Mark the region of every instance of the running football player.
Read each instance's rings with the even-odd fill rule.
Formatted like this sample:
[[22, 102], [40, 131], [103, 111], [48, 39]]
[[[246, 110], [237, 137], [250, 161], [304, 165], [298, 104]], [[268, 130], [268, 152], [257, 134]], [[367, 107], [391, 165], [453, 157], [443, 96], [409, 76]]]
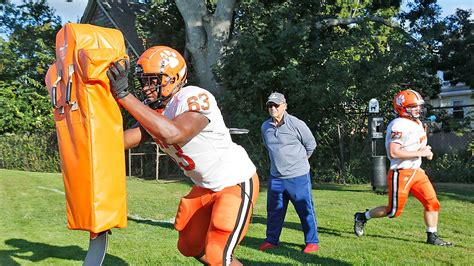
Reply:
[[388, 193], [389, 200], [387, 206], [380, 206], [364, 212], [357, 212], [354, 216], [354, 233], [359, 237], [363, 236], [365, 224], [372, 218], [380, 218], [385, 217], [394, 218], [399, 216], [402, 212], [407, 199], [410, 192], [424, 205], [424, 219], [426, 227], [427, 238], [426, 243], [441, 246], [451, 246], [452, 243], [445, 241], [439, 237], [437, 232], [438, 216], [440, 205], [435, 191], [425, 171], [420, 167], [422, 162], [422, 156], [431, 161], [433, 155], [431, 148], [427, 143], [427, 136], [421, 121], [419, 119], [424, 101], [419, 93], [413, 90], [404, 90], [395, 95], [393, 102], [394, 108], [399, 117], [390, 122], [387, 128], [385, 143], [388, 157], [390, 161], [390, 169], [387, 175]]

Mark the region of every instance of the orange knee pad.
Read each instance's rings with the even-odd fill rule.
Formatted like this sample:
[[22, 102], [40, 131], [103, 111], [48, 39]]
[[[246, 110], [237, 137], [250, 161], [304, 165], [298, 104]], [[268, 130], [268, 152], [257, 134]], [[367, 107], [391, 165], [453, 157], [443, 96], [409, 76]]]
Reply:
[[426, 211], [439, 211], [440, 209], [440, 205], [439, 200], [435, 197], [430, 199], [429, 199], [424, 203], [423, 204]]

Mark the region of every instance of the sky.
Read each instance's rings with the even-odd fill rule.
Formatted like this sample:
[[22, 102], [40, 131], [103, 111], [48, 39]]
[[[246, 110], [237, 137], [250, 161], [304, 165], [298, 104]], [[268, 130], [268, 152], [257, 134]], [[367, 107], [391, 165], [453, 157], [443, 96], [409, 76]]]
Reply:
[[[454, 14], [456, 9], [458, 8], [467, 10], [468, 9], [472, 9], [470, 10], [474, 12], [474, 0], [438, 0], [437, 3], [442, 9], [442, 16], [445, 17]], [[403, 3], [409, 2], [407, 0], [403, 0]], [[472, 15], [471, 15], [471, 20], [474, 16]]]
[[[68, 0], [72, 2], [68, 2], [65, 0], [47, 0], [48, 5], [56, 10], [56, 14], [60, 16], [64, 25], [67, 22], [78, 22], [82, 16], [89, 0]], [[9, 1], [17, 5], [22, 3], [22, 0], [11, 0]], [[127, 0], [122, 0], [125, 1]]]
[[[68, 0], [72, 2], [68, 2], [65, 0], [47, 0], [50, 6], [55, 8], [56, 12], [62, 19], [63, 24], [67, 22], [77, 22], [81, 18], [84, 11], [87, 5], [88, 0]], [[454, 14], [456, 8], [469, 9], [474, 10], [474, 0], [437, 0], [438, 4], [442, 7], [442, 15], [443, 17]], [[21, 0], [12, 0], [12, 2], [16, 4], [21, 3]], [[409, 1], [407, 0], [403, 0], [403, 4]], [[471, 16], [472, 19], [474, 16]], [[121, 0], [126, 1], [128, 0]]]
[[68, 2], [65, 0], [47, 0], [48, 4], [55, 9], [57, 14], [60, 15], [63, 24], [67, 22], [78, 22], [82, 16], [89, 0], [72, 0], [72, 2]]

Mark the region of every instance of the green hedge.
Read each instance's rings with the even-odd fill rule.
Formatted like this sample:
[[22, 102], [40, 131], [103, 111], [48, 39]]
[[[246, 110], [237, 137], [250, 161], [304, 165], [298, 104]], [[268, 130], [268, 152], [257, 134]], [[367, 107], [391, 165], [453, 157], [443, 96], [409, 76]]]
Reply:
[[436, 153], [433, 160], [431, 161], [424, 162], [423, 167], [427, 172], [433, 182], [466, 183], [474, 183], [474, 162], [471, 150], [464, 151], [460, 151], [447, 153], [438, 155], [440, 156], [436, 158]]
[[0, 168], [23, 170], [38, 172], [60, 172], [60, 164], [57, 140], [55, 131], [50, 133], [38, 134], [23, 134], [25, 135], [10, 134], [0, 135]]
[[[42, 134], [26, 134], [22, 135], [10, 134], [0, 135], [0, 168], [13, 169], [40, 172], [60, 172], [60, 165], [56, 132]], [[444, 154], [435, 154], [435, 158], [432, 162], [424, 160], [423, 167], [429, 173], [431, 181], [438, 182], [474, 183], [472, 148], [473, 145], [471, 141], [466, 150], [461, 150]], [[312, 172], [315, 176], [315, 182], [350, 183], [365, 183], [370, 182], [371, 168], [370, 158], [361, 154], [359, 157], [354, 158], [348, 162], [349, 167], [344, 175], [329, 170], [323, 171], [324, 168], [314, 167], [314, 162], [320, 162], [325, 160], [317, 152], [312, 161]], [[246, 137], [242, 138], [234, 137], [234, 141], [244, 146], [247, 150], [253, 161], [256, 165], [260, 176], [265, 180], [268, 173], [268, 159], [261, 146], [252, 142]], [[146, 171], [155, 169], [155, 156], [145, 157], [146, 163], [143, 170]], [[169, 169], [166, 169], [166, 175], [169, 175]]]

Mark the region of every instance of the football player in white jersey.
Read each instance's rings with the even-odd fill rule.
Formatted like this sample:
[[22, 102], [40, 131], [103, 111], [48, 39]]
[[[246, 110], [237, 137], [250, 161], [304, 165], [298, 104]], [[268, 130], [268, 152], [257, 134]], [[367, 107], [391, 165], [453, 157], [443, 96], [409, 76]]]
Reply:
[[399, 117], [391, 121], [387, 128], [385, 143], [388, 157], [390, 160], [390, 169], [387, 175], [389, 198], [388, 206], [380, 206], [364, 212], [357, 212], [354, 216], [354, 231], [357, 236], [362, 237], [365, 224], [369, 219], [386, 217], [393, 218], [398, 217], [402, 212], [407, 199], [410, 192], [424, 205], [424, 219], [426, 227], [427, 237], [426, 243], [441, 246], [450, 246], [453, 244], [445, 241], [438, 236], [437, 232], [438, 214], [440, 206], [436, 193], [429, 179], [424, 170], [420, 168], [423, 156], [430, 160], [434, 157], [431, 148], [427, 143], [427, 135], [424, 127], [419, 119], [424, 101], [419, 93], [413, 90], [403, 90], [395, 96], [393, 102], [395, 111]]
[[206, 264], [215, 265], [240, 265], [239, 261], [232, 255], [235, 248], [245, 235], [259, 191], [259, 182], [255, 167], [242, 147], [233, 142], [214, 97], [209, 91], [195, 86], [184, 86], [186, 82], [187, 68], [184, 58], [174, 49], [163, 46], [155, 46], [145, 51], [138, 60], [136, 72], [148, 101], [156, 110], [144, 104], [128, 92], [127, 76], [129, 65], [127, 60], [116, 61], [109, 69], [108, 74], [111, 84], [112, 92], [120, 105], [126, 109], [138, 121], [139, 126], [124, 131], [125, 148], [129, 149], [138, 145], [147, 139], [152, 138], [164, 152], [168, 154], [194, 183], [192, 190], [181, 200], [176, 217], [175, 228], [179, 232], [178, 249], [184, 256], [191, 256]]

